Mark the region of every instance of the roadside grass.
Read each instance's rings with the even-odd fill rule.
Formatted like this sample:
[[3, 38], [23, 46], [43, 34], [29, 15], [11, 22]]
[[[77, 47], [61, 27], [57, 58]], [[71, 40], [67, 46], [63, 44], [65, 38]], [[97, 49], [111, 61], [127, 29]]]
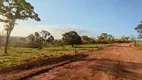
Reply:
[[137, 41], [135, 46], [137, 47], [141, 47], [142, 49], [142, 41]]
[[[46, 56], [52, 56], [52, 57], [56, 56], [67, 55], [71, 55], [76, 54], [74, 50], [75, 49], [70, 46], [69, 45], [65, 46], [57, 46], [45, 48], [41, 50], [30, 48], [16, 48], [10, 47], [9, 51], [8, 49], [9, 55], [5, 56], [3, 54], [4, 48], [0, 48], [0, 68], [13, 66], [18, 65], [23, 63], [23, 61], [21, 60], [32, 58], [34, 58]], [[86, 44], [82, 45], [78, 45], [75, 47], [77, 47], [76, 49], [78, 53], [85, 52], [90, 50], [94, 50], [100, 48], [107, 47], [105, 46], [109, 46], [112, 44]]]

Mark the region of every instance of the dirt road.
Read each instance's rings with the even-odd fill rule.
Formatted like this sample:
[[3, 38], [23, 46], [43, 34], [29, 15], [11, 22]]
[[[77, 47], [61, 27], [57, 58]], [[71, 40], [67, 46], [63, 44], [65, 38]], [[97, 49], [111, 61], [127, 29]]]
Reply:
[[58, 67], [51, 70], [50, 71], [39, 74], [30, 78], [27, 79], [32, 80], [142, 80], [142, 50], [139, 49], [132, 46], [131, 45], [130, 43], [127, 44], [116, 44], [110, 47], [105, 48], [104, 50], [99, 50], [94, 52], [86, 53], [90, 55], [89, 56], [83, 59], [79, 60], [75, 62], [72, 62], [63, 66]]
[[19, 79], [24, 80], [22, 79], [27, 80], [142, 80], [142, 49], [140, 49], [135, 47], [134, 48], [132, 43], [129, 43], [125, 44], [114, 44], [113, 46], [102, 49], [103, 50], [92, 51], [84, 54], [88, 55], [88, 56], [81, 59], [78, 59], [74, 61], [69, 62], [65, 64], [60, 65], [60, 66], [49, 69], [50, 70], [40, 72], [33, 75], [32, 75], [22, 78]]

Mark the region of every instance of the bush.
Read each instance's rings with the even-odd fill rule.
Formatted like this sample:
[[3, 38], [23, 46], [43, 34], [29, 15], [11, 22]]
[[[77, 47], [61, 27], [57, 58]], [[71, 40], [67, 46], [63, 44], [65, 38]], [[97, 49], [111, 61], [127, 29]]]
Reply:
[[27, 48], [37, 48], [38, 47], [36, 43], [32, 42], [24, 41], [18, 41], [9, 45], [12, 47], [16, 47]]
[[109, 44], [115, 42], [111, 40], [95, 40], [94, 43], [97, 44]]

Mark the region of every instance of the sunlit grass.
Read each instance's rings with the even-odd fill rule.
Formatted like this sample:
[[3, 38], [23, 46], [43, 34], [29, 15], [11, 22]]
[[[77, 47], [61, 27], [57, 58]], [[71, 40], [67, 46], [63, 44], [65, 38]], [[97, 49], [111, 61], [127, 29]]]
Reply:
[[[24, 63], [22, 61], [22, 60], [35, 57], [50, 56], [59, 56], [67, 54], [65, 55], [71, 55], [75, 54], [74, 48], [73, 48], [70, 46], [55, 46], [53, 47], [45, 48], [41, 50], [30, 48], [14, 48], [10, 47], [9, 51], [8, 49], [9, 55], [5, 56], [3, 54], [4, 48], [0, 48], [0, 68], [5, 67], [12, 66]], [[79, 45], [75, 46], [77, 47], [76, 49], [78, 53], [84, 52], [90, 50], [94, 50], [96, 49], [105, 47], [111, 45], [109, 44], [86, 44], [84, 45]]]
[[138, 47], [142, 47], [142, 41], [137, 41], [135, 46]]

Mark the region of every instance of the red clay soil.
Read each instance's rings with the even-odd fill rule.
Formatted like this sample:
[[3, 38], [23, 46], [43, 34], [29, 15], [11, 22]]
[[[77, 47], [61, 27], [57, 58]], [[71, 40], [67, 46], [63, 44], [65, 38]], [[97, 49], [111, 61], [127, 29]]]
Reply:
[[83, 53], [81, 57], [77, 58], [76, 57], [72, 58], [69, 60], [62, 61], [55, 64], [49, 65], [40, 66], [35, 68], [25, 70], [21, 71], [14, 71], [4, 74], [0, 74], [0, 80], [12, 80], [16, 79], [27, 80], [142, 80], [142, 49], [134, 47], [133, 44], [134, 43], [125, 43], [121, 44], [114, 44], [113, 46], [105, 48], [102, 50], [92, 51], [87, 53]]

